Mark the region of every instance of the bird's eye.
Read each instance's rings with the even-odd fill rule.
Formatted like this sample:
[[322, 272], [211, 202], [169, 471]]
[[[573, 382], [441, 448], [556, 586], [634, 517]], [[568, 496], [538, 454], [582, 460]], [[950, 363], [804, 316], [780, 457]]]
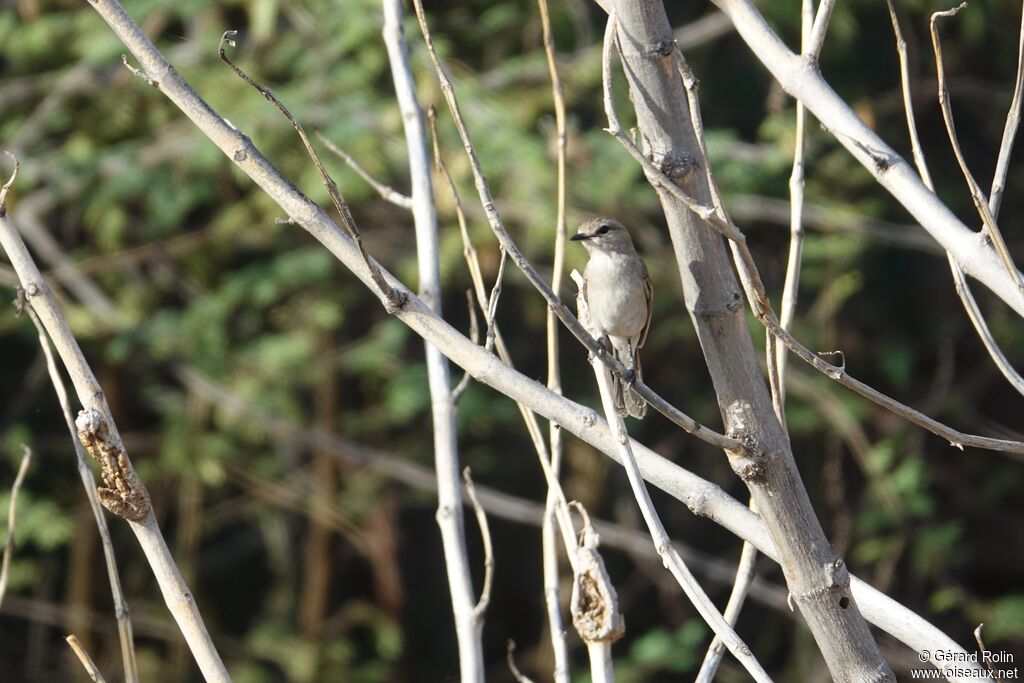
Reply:
[[610, 229], [610, 225], [608, 224], [604, 224], [597, 230], [596, 234], [600, 235], [604, 235], [608, 233]]

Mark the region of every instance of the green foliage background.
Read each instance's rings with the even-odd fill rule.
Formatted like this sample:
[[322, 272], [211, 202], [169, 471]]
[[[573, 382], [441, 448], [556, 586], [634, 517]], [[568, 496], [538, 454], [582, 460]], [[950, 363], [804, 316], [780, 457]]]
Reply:
[[[101, 305], [86, 300], [41, 250], [36, 251], [100, 380], [213, 635], [238, 682], [456, 680], [458, 668], [432, 495], [275, 433], [267, 417], [322, 429], [429, 469], [433, 458], [422, 342], [385, 313], [361, 285], [298, 227], [275, 223], [282, 213], [159, 93], [121, 67], [122, 47], [87, 2], [0, 1], [0, 147], [17, 152], [23, 169], [10, 201], [16, 223], [27, 207], [100, 293]], [[1022, 549], [1024, 462], [1001, 454], [958, 451], [792, 362], [788, 418], [800, 469], [829, 537], [856, 573], [932, 621], [967, 647], [982, 620], [990, 647], [1024, 655], [1024, 555]], [[994, 369], [960, 308], [942, 254], [830, 136], [811, 124], [808, 151], [808, 235], [796, 333], [811, 349], [843, 349], [849, 371], [886, 392], [966, 431], [1020, 438], [1021, 399]], [[125, 6], [206, 100], [245, 133], [301, 189], [326, 207], [327, 196], [289, 124], [215, 58], [221, 32], [240, 30], [236, 62], [273, 89], [299, 119], [348, 151], [378, 178], [407, 192], [408, 174], [376, 1], [127, 1]], [[19, 502], [18, 547], [0, 620], [0, 667], [5, 681], [71, 680], [82, 675], [61, 640], [70, 631], [80, 637], [111, 681], [120, 680], [119, 652], [102, 556], [34, 330], [12, 307], [0, 314], [0, 482], [12, 481], [23, 441], [37, 456]], [[522, 0], [461, 0], [427, 7], [500, 209], [513, 235], [542, 270], [550, 269], [555, 210], [552, 106], [536, 5]], [[655, 323], [643, 361], [654, 388], [702, 422], [721, 424], [700, 351], [685, 313], [660, 209], [638, 168], [601, 126], [599, 43], [604, 17], [584, 0], [554, 1], [552, 13], [570, 120], [569, 223], [600, 212], [630, 224], [656, 282]], [[749, 237], [771, 292], [781, 292], [787, 242], [785, 204], [794, 133], [794, 107], [732, 32], [686, 50], [699, 78], [710, 151], [730, 209]], [[984, 186], [991, 178], [1016, 66], [1019, 6], [1004, 1], [975, 4], [943, 27], [953, 103], [968, 161]], [[626, 611], [628, 637], [615, 648], [621, 681], [654, 681], [692, 677], [710, 638], [695, 613], [655, 561], [608, 549], [607, 558]], [[822, 58], [824, 76], [896, 150], [907, 151], [895, 51], [883, 2], [840, 2]], [[538, 528], [492, 518], [498, 570], [484, 636], [491, 679], [508, 680], [504, 642], [514, 638], [520, 667], [543, 681], [551, 674], [542, 603]], [[472, 383], [459, 405], [460, 454], [480, 484], [542, 502], [543, 481], [513, 403]], [[135, 624], [144, 681], [199, 681], [129, 530], [112, 519], [118, 556]], [[927, 157], [941, 196], [970, 226], [977, 223], [936, 107], [926, 17], [947, 5], [916, 0], [899, 3], [911, 53], [914, 93]], [[825, 673], [812, 639], [784, 605], [784, 593], [767, 591], [745, 608], [738, 630], [779, 681], [821, 680]], [[416, 281], [411, 216], [382, 201], [339, 161], [328, 161], [375, 256], [408, 284]], [[570, 437], [565, 476], [568, 492], [597, 516], [640, 529], [621, 470]], [[519, 368], [543, 379], [544, 303], [510, 267], [498, 317]], [[652, 415], [633, 432], [659, 452], [746, 499], [722, 456]], [[439, 186], [445, 315], [459, 329], [469, 329], [464, 294], [469, 285], [450, 196]], [[706, 557], [737, 558], [739, 541], [655, 493], [673, 537]], [[441, 144], [470, 208], [471, 230], [489, 282], [497, 271], [497, 249], [479, 209], [450, 119], [441, 114]], [[1024, 368], [1024, 325], [979, 287], [976, 293], [1009, 359]], [[584, 353], [563, 333], [564, 390], [573, 400], [598, 405]], [[1012, 250], [1020, 257], [1021, 175], [1014, 163], [1000, 221]], [[407, 27], [423, 103], [443, 105], [413, 21]], [[791, 46], [798, 33], [798, 1], [760, 7]], [[670, 3], [671, 19], [680, 28], [715, 10], [704, 3]], [[182, 383], [186, 372], [198, 373], [230, 392], [233, 401], [214, 398]], [[917, 656], [881, 634], [883, 650], [904, 675]], [[712, 597], [724, 604], [729, 583], [701, 571]], [[571, 634], [577, 680], [585, 680], [586, 653]], [[628, 96], [620, 78], [616, 96], [620, 117], [628, 121]], [[779, 568], [762, 560], [759, 575], [779, 587]], [[746, 680], [728, 661], [719, 680]], [[480, 542], [470, 526], [470, 552], [480, 567]], [[569, 267], [582, 267], [582, 251], [570, 246]], [[14, 281], [0, 270], [9, 301]]]

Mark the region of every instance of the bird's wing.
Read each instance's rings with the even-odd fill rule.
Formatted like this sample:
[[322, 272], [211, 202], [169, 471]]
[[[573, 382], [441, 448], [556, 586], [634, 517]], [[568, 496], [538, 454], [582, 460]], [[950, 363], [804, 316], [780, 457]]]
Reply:
[[637, 344], [637, 349], [641, 348], [645, 342], [651, 325], [653, 309], [653, 285], [645, 264], [643, 270], [644, 287], [647, 309], [647, 316]]

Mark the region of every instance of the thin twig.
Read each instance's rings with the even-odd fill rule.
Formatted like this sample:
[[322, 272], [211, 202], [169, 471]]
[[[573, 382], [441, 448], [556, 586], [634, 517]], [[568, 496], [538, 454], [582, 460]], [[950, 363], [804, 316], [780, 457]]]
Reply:
[[75, 635], [71, 634], [64, 638], [79, 660], [91, 680], [95, 683], [105, 683], [105, 679], [97, 666], [85, 650]]
[[317, 169], [339, 216], [343, 227], [356, 244], [376, 286], [385, 298], [389, 313], [402, 307], [405, 302], [405, 296], [390, 285], [382, 275], [380, 269], [366, 251], [362, 238], [352, 214], [337, 185], [324, 166], [300, 123], [270, 90], [250, 77], [227, 57], [224, 44], [235, 48], [237, 31], [227, 31], [222, 35], [218, 50], [218, 56], [238, 76], [255, 89], [287, 118], [299, 136], [306, 150]]
[[711, 0], [729, 17], [740, 36], [750, 47], [753, 54], [777, 80], [786, 92], [802, 101], [808, 109], [836, 139], [918, 222], [928, 233], [946, 249], [954, 252], [966, 273], [981, 282], [1019, 314], [1024, 315], [1024, 298], [1016, 285], [1016, 278], [1007, 274], [999, 256], [987, 241], [976, 239], [976, 233], [963, 224], [935, 194], [927, 189], [905, 160], [861, 120], [829, 84], [818, 69], [810, 68], [800, 56], [792, 53], [750, 0]]
[[159, 83], [141, 70], [131, 65], [128, 61], [127, 55], [122, 54], [121, 59], [124, 66], [131, 74], [147, 83], [149, 85], [153, 87], [158, 87]]
[[413, 199], [376, 179], [350, 155], [332, 142], [319, 131], [314, 131], [315, 135], [328, 150], [343, 160], [345, 164], [364, 180], [371, 188], [375, 190], [382, 199], [402, 208], [411, 209], [413, 205]]
[[502, 290], [502, 284], [507, 258], [507, 252], [504, 248], [500, 248], [500, 254], [498, 270], [495, 279], [488, 301], [486, 326], [485, 341], [485, 349], [493, 352], [495, 344], [495, 319], [498, 303]]
[[[988, 652], [983, 639], [983, 631], [984, 623], [982, 622], [977, 627], [973, 633], [980, 652], [984, 654]], [[991, 659], [983, 656], [982, 658], [993, 680], [1001, 680], [1001, 677], [995, 669]]]
[[[463, 245], [463, 253], [471, 279], [479, 308], [484, 315], [488, 317], [491, 306], [488, 293], [485, 285], [477, 251], [470, 236], [460, 195], [447, 167], [440, 149], [436, 126], [436, 110], [431, 106], [428, 110], [428, 119], [432, 136], [435, 167], [443, 178], [452, 196]], [[521, 414], [538, 457], [548, 460], [547, 451], [536, 415], [525, 406], [516, 402]], [[514, 367], [511, 357], [498, 326], [494, 324], [493, 328], [494, 348], [499, 358], [510, 367]]]
[[[621, 142], [630, 154], [640, 163], [651, 182], [669, 192], [687, 208], [718, 231], [729, 240], [736, 255], [736, 268], [753, 314], [769, 333], [778, 337], [787, 348], [821, 373], [873, 402], [915, 424], [947, 440], [952, 446], [962, 448], [968, 446], [1004, 452], [1024, 453], [1024, 442], [998, 439], [966, 434], [933, 419], [894, 399], [849, 375], [844, 369], [828, 364], [780, 326], [771, 306], [743, 234], [728, 218], [724, 218], [713, 208], [702, 204], [687, 194], [641, 153], [621, 129], [612, 104], [610, 80], [610, 57], [612, 40], [608, 40], [606, 33], [604, 67], [606, 115], [610, 118], [608, 132]], [[692, 119], [696, 126], [698, 118], [692, 111]]]
[[940, 39], [937, 24], [939, 19], [954, 16], [966, 7], [968, 3], [964, 2], [949, 10], [933, 13], [930, 22], [930, 29], [938, 79], [938, 95], [941, 109], [953, 150], [968, 186], [972, 199], [983, 222], [983, 229], [991, 241], [993, 246], [1021, 294], [1024, 294], [1024, 281], [1014, 263], [983, 192], [967, 165], [956, 133], [946, 80]]
[[[736, 577], [723, 616], [730, 625], [735, 626], [741, 609], [745, 601], [755, 575], [755, 567], [758, 554], [756, 548], [748, 542], [744, 542], [736, 572]], [[695, 683], [712, 683], [725, 651], [725, 645], [717, 634], [712, 640], [701, 667], [695, 679]], [[751, 510], [755, 509], [751, 499]]]
[[507, 661], [509, 669], [517, 683], [534, 683], [531, 679], [521, 673], [514, 660], [514, 654], [516, 647], [514, 640], [509, 639], [507, 642]]
[[484, 556], [484, 578], [479, 599], [474, 609], [474, 613], [481, 620], [489, 604], [493, 585], [494, 559], [492, 539], [485, 510], [478, 500], [471, 476], [471, 469], [467, 466], [463, 471], [463, 479], [467, 496], [473, 508], [481, 536]]
[[[623, 419], [615, 409], [610, 376], [606, 368], [594, 358], [592, 364], [597, 380], [606, 417], [620, 446], [622, 461], [634, 495], [654, 544], [662, 560], [705, 621], [723, 641], [728, 649], [757, 681], [772, 681], [748, 648], [742, 641], [708, 597], [671, 544], [666, 531], [654, 507], [637, 465], [631, 448]], [[579, 317], [585, 326], [589, 323], [589, 312], [583, 292], [583, 279], [575, 271], [573, 277], [579, 288], [580, 293], [577, 298], [577, 308]]]
[[[556, 294], [560, 294], [564, 268], [566, 232], [566, 187], [567, 137], [564, 92], [557, 64], [554, 39], [547, 0], [537, 0], [542, 28], [544, 49], [551, 84], [554, 109], [557, 153], [557, 206], [551, 287]], [[555, 683], [570, 683], [568, 644], [561, 609], [559, 569], [554, 534], [556, 495], [548, 491], [542, 534], [544, 594], [554, 661], [553, 679]], [[547, 387], [557, 394], [562, 392], [559, 357], [558, 320], [553, 310], [549, 309], [546, 316], [547, 357], [548, 361]], [[562, 428], [553, 421], [549, 425], [549, 440], [552, 471], [557, 475], [560, 473], [563, 448]]]
[[[805, 176], [804, 170], [806, 113], [803, 103], [796, 101], [794, 157], [789, 183], [790, 201], [790, 240], [780, 313], [780, 326], [791, 331], [797, 303], [804, 241], [803, 211]], [[801, 49], [805, 59], [811, 55], [811, 42], [815, 23], [813, 0], [802, 0], [801, 21]], [[788, 352], [779, 348], [776, 360], [778, 376], [778, 402], [785, 404], [785, 381]], [[820, 14], [825, 14], [827, 5], [835, 3], [822, 2]], [[821, 25], [827, 27], [827, 21], [823, 20]], [[824, 29], [821, 34], [822, 42], [825, 33]], [[774, 390], [772, 403], [776, 402]]]
[[132, 621], [128, 604], [125, 598], [119, 574], [108, 524], [96, 492], [96, 483], [85, 450], [78, 437], [65, 384], [57, 365], [51, 343], [34, 309], [29, 305], [27, 312], [35, 327], [46, 362], [47, 369], [73, 443], [78, 471], [97, 526], [101, 541], [117, 624], [126, 683], [137, 683], [139, 679], [137, 667]]
[[[476, 310], [476, 304], [474, 298], [473, 291], [471, 288], [466, 290], [467, 303], [467, 307], [469, 318], [469, 336], [473, 343], [479, 344], [479, 325]], [[468, 386], [471, 376], [468, 371], [464, 371], [463, 376], [452, 392], [452, 401], [457, 405]]]
[[1022, 99], [1024, 99], [1024, 5], [1022, 5], [1021, 22], [1019, 33], [1018, 59], [1015, 82], [1012, 99], [1007, 116], [989, 198], [989, 205], [993, 216], [998, 218], [1005, 186], [1006, 179], [1009, 169], [1009, 163], [1015, 138], [1021, 121]]
[[[445, 181], [452, 195], [463, 244], [463, 252], [475, 291], [480, 310], [489, 315], [491, 307], [476, 249], [470, 237], [460, 196], [441, 153], [436, 127], [436, 110], [432, 106], [427, 111], [432, 136], [435, 166]], [[556, 500], [555, 508], [557, 521], [570, 562], [574, 562], [573, 553], [575, 547], [574, 534], [564, 494], [557, 479], [557, 474], [552, 465], [535, 413], [522, 403], [517, 401], [517, 406], [523, 419], [549, 488], [549, 494], [553, 492]], [[496, 323], [493, 327], [495, 350], [502, 361], [510, 367], [514, 367], [511, 357]]]
[[823, 46], [832, 14], [838, 0], [822, 0], [813, 19], [813, 26], [809, 27], [809, 34], [806, 28], [802, 29], [802, 49], [805, 56], [817, 61]]
[[0, 607], [2, 605], [8, 581], [10, 563], [15, 549], [15, 534], [17, 503], [18, 494], [22, 486], [31, 461], [32, 451], [27, 445], [22, 444], [23, 454], [11, 489], [7, 521], [7, 535], [4, 547], [2, 562], [0, 566]]
[[[502, 246], [531, 283], [544, 297], [548, 304], [563, 323], [586, 348], [621, 377], [626, 374], [626, 368], [581, 326], [569, 309], [537, 272], [505, 230], [463, 119], [451, 82], [436, 52], [426, 20], [421, 0], [414, 0], [417, 17], [443, 93], [455, 123], [471, 166], [477, 191], [489, 223]], [[687, 432], [715, 446], [734, 453], [747, 453], [747, 447], [738, 440], [712, 431], [678, 409], [637, 379], [632, 385], [633, 390], [644, 398], [649, 404]]]

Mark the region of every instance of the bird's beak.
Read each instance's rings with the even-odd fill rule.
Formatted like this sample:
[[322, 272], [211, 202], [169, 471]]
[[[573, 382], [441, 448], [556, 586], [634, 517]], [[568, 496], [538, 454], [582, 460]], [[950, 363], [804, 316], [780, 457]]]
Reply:
[[570, 237], [570, 241], [584, 241], [589, 239], [593, 236], [585, 233], [577, 233]]

